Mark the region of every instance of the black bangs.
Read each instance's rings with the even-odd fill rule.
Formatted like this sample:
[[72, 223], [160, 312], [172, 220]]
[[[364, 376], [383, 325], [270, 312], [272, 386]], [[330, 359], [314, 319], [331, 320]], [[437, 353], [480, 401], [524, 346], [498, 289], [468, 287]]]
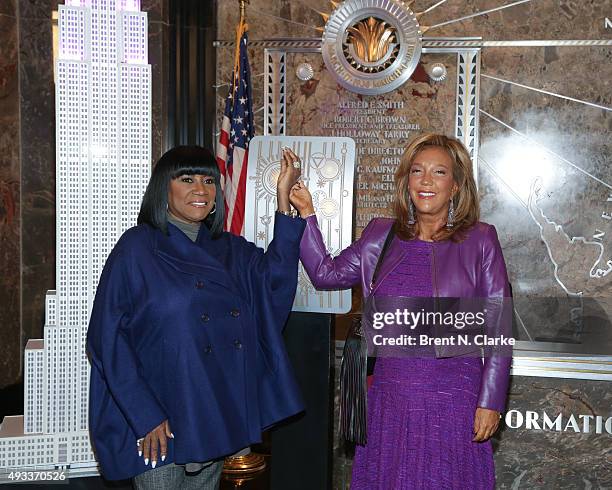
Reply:
[[194, 165], [184, 165], [174, 170], [170, 174], [171, 178], [174, 179], [179, 177], [183, 175], [203, 175], [213, 177], [217, 179], [220, 177], [220, 173], [215, 161], [215, 165], [212, 167], [208, 166]]
[[196, 174], [219, 177], [219, 171], [215, 155], [210, 151], [202, 147], [194, 146], [179, 146], [170, 150], [163, 155], [158, 164], [162, 164], [167, 169], [172, 179], [182, 175], [196, 175]]

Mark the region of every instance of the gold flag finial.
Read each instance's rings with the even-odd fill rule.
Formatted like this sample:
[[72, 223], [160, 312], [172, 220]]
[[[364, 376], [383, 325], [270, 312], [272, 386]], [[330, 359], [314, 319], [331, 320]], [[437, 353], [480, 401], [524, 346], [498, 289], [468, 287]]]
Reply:
[[248, 25], [246, 21], [246, 5], [250, 3], [250, 0], [239, 0], [240, 12], [240, 17], [239, 22], [236, 29], [236, 39], [235, 48], [233, 76], [233, 81], [232, 88], [234, 87], [239, 76], [238, 70], [239, 66], [239, 61], [240, 45], [242, 36], [248, 29]]
[[250, 3], [250, 0], [239, 0], [240, 8], [240, 21], [241, 23], [244, 22], [246, 13], [246, 5]]

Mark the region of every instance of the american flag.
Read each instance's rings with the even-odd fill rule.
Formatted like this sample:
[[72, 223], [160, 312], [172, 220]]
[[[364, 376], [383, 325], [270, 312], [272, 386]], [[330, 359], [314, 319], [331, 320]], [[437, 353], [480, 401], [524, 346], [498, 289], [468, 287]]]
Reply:
[[238, 235], [242, 234], [244, 223], [248, 153], [249, 142], [254, 134], [250, 72], [247, 49], [248, 35], [245, 24], [239, 25], [239, 46], [237, 50], [232, 81], [226, 102], [219, 142], [217, 149], [217, 161], [221, 172], [225, 203], [225, 230]]

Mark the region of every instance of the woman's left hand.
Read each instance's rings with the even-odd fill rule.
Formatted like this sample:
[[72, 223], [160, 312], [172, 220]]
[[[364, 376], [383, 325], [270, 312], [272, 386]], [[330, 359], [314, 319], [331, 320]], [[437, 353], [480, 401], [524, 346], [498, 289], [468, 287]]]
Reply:
[[489, 439], [498, 429], [500, 420], [500, 413], [494, 410], [478, 407], [475, 412], [474, 425], [473, 431], [474, 435], [473, 442], [483, 442]]

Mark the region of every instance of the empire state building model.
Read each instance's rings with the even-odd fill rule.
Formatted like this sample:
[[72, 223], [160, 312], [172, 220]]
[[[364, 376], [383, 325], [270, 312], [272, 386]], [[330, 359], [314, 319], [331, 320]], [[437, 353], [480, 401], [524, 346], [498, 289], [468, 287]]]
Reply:
[[25, 350], [24, 393], [24, 415], [5, 417], [0, 426], [0, 474], [12, 470], [70, 468], [71, 476], [97, 474], [97, 468], [88, 433], [88, 398], [90, 366], [85, 352], [86, 331], [98, 280], [108, 254], [122, 233], [134, 224], [150, 174], [151, 156], [151, 68], [148, 62], [147, 14], [140, 11], [140, 0], [67, 0], [59, 9], [59, 56], [56, 62], [56, 173], [57, 225], [56, 290], [47, 291], [44, 339], [29, 340]]

